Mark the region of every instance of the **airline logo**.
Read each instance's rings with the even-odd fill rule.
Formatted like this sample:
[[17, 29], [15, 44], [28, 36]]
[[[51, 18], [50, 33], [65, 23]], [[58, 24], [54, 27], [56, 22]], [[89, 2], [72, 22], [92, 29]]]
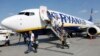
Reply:
[[86, 24], [85, 20], [73, 17], [73, 16], [62, 14], [60, 13], [50, 12], [49, 18], [50, 16], [52, 20], [52, 17], [56, 17], [54, 16], [60, 17], [58, 18], [62, 20], [60, 21], [66, 23], [79, 24], [86, 25]]

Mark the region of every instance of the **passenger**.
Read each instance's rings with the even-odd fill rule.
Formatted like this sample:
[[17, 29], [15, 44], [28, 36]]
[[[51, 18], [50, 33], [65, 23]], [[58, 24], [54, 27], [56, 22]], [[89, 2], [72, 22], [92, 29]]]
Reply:
[[[62, 23], [61, 30], [61, 40], [62, 44], [61, 42], [61, 47], [63, 50], [65, 45], [66, 46], [69, 48], [69, 44], [70, 44], [68, 40], [68, 34], [65, 32], [64, 27], [64, 23]], [[66, 43], [66, 41], [67, 41], [67, 42]]]
[[68, 39], [68, 35], [65, 31], [64, 29], [63, 31], [61, 39], [63, 40], [61, 40], [62, 42], [62, 49], [64, 49], [64, 46], [68, 47], [69, 50], [69, 47], [70, 43]]
[[28, 39], [28, 50], [25, 51], [25, 55], [26, 54], [32, 51], [34, 52], [33, 47], [32, 49], [32, 45], [34, 41], [34, 33], [31, 31], [29, 31], [29, 35], [30, 35]]
[[6, 33], [5, 45], [5, 46], [9, 46], [10, 45], [9, 34], [10, 33]]
[[24, 43], [26, 44], [28, 36], [28, 33], [26, 32], [22, 34], [24, 39]]
[[35, 34], [33, 45], [34, 49], [34, 52], [37, 53], [38, 45], [39, 44], [38, 39], [38, 34]]
[[55, 30], [58, 31], [56, 30], [60, 31], [60, 21], [58, 16], [54, 16], [56, 17], [52, 18], [52, 22], [51, 23]]
[[64, 49], [64, 45], [65, 43], [64, 39], [65, 35], [64, 37], [65, 32], [64, 31], [64, 26], [63, 28], [64, 24], [65, 23], [62, 23], [61, 28], [61, 48]]
[[[38, 44], [36, 44], [35, 39], [35, 34], [31, 31], [29, 31], [29, 35], [30, 35], [28, 39], [28, 49], [29, 50], [25, 51], [25, 55], [26, 54], [32, 51], [35, 53], [37, 53], [37, 50]], [[34, 51], [32, 47], [32, 45], [34, 47]]]

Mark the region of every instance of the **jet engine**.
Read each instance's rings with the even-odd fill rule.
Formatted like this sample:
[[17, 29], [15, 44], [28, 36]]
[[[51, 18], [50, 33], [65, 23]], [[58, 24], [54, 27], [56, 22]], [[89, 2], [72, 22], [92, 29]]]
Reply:
[[100, 32], [99, 27], [95, 26], [93, 27], [89, 27], [87, 30], [88, 35], [93, 36], [94, 36]]

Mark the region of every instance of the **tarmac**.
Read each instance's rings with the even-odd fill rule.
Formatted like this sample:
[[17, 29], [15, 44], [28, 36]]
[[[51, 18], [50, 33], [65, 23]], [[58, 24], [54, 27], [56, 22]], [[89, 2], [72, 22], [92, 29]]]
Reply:
[[0, 56], [100, 56], [100, 37], [98, 37], [95, 39], [89, 40], [91, 39], [86, 39], [79, 37], [70, 38], [69, 40], [71, 44], [70, 45], [70, 46], [69, 50], [66, 46], [65, 49], [62, 49], [58, 46], [60, 45], [60, 41], [58, 40], [53, 40], [48, 38], [48, 36], [42, 35], [40, 36], [39, 37], [39, 48], [37, 53], [31, 52], [27, 54], [23, 53], [27, 50], [27, 46], [23, 43], [23, 39], [22, 37], [19, 43], [19, 36], [12, 36], [10, 37], [11, 41], [11, 46], [4, 46], [0, 47]]

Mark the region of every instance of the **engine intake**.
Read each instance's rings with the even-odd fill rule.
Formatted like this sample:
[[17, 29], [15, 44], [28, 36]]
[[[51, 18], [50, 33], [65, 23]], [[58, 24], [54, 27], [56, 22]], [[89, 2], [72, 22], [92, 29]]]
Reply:
[[91, 28], [88, 28], [87, 32], [89, 33], [87, 34], [93, 36], [97, 34], [97, 29], [93, 27], [89, 27]]

